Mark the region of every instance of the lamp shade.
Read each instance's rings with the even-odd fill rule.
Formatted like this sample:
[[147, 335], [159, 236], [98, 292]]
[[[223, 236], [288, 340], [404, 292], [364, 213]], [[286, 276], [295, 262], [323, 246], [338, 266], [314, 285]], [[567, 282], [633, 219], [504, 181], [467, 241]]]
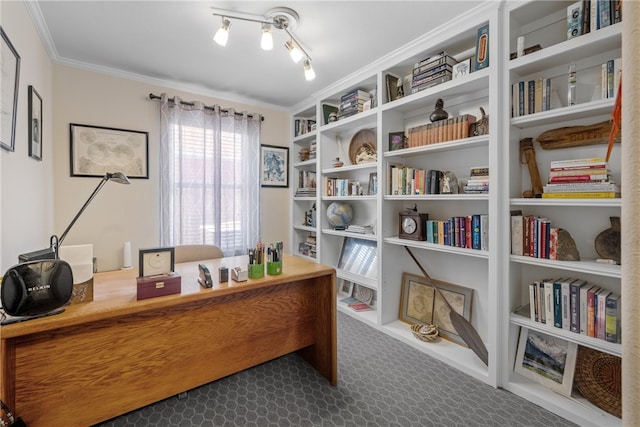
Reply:
[[73, 290], [73, 275], [70, 265], [65, 261], [57, 259], [34, 261], [18, 264], [8, 269], [2, 279], [2, 285], [0, 289], [0, 297], [4, 311], [11, 316], [35, 316], [47, 313], [64, 305], [70, 300]]

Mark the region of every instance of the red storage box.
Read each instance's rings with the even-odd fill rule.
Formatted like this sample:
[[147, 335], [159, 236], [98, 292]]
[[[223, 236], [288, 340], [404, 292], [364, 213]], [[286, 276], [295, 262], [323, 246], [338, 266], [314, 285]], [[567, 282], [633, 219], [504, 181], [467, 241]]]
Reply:
[[168, 295], [181, 293], [181, 276], [176, 272], [167, 274], [151, 276], [139, 277], [137, 279], [137, 300], [139, 300]]

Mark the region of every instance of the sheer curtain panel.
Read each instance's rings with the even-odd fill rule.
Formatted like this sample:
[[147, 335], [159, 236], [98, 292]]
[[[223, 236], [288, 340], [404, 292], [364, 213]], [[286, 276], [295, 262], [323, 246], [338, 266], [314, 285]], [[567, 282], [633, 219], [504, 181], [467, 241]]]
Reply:
[[260, 115], [237, 114], [233, 109], [222, 110], [217, 106], [209, 107], [200, 102], [185, 102], [176, 97], [170, 99], [163, 93], [160, 101], [161, 127], [160, 154], [160, 209], [161, 245], [166, 246], [189, 244], [211, 244], [220, 247], [226, 256], [245, 254], [248, 247], [254, 247], [260, 236], [259, 193]]

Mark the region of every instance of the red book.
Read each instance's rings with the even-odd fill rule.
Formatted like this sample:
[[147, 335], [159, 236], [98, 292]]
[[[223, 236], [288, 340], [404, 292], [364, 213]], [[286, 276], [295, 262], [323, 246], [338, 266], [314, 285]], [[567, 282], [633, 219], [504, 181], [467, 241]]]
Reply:
[[549, 178], [549, 183], [565, 183], [586, 182], [592, 182], [605, 181], [608, 179], [608, 175], [604, 174], [598, 174], [596, 175], [587, 175], [565, 176], [557, 176]]

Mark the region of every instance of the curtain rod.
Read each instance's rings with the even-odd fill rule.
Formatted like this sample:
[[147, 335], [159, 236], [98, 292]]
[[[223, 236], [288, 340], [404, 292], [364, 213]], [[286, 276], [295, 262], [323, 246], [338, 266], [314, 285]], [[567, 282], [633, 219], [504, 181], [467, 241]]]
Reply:
[[[161, 96], [155, 95], [152, 93], [149, 94], [149, 99], [153, 100], [154, 99], [161, 99]], [[190, 102], [182, 101], [179, 102], [184, 105], [194, 106], [194, 103]], [[213, 106], [206, 106], [205, 104], [204, 109], [214, 110], [216, 108]], [[176, 98], [172, 97], [167, 99], [170, 102], [174, 102], [175, 104], [175, 99]], [[243, 116], [244, 114], [239, 112], [235, 112], [234, 114], [239, 116]], [[219, 110], [226, 113], [230, 112], [226, 109], [221, 109]], [[254, 118], [253, 114], [246, 115], [250, 118]], [[264, 122], [264, 116], [260, 116], [260, 120]]]

